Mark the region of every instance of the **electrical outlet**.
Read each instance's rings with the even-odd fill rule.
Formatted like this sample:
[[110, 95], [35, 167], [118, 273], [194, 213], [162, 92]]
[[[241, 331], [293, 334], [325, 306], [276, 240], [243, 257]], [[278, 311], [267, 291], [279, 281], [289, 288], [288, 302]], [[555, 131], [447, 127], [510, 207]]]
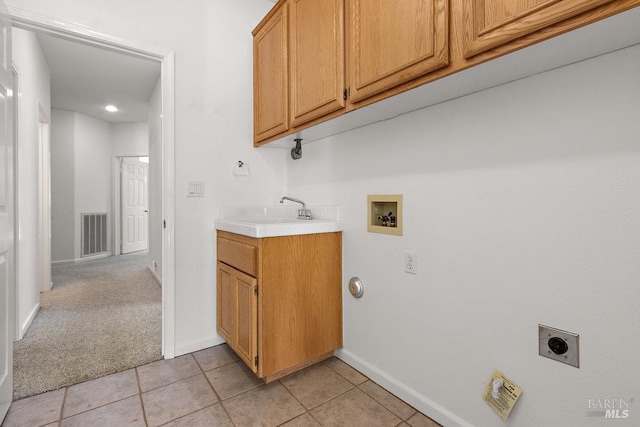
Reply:
[[417, 274], [417, 255], [415, 251], [405, 251], [404, 254], [404, 260], [405, 272], [411, 274]]

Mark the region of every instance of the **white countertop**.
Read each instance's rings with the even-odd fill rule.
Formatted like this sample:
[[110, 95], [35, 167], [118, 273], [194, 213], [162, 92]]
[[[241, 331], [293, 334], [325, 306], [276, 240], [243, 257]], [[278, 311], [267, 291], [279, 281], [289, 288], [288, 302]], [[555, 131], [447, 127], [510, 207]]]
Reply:
[[314, 220], [297, 220], [297, 207], [277, 205], [279, 206], [241, 207], [222, 207], [220, 213], [220, 218], [215, 221], [215, 229], [257, 238], [335, 232], [343, 231], [343, 223], [339, 218], [339, 209], [335, 207], [310, 207]]
[[226, 231], [251, 237], [259, 238], [321, 233], [343, 231], [343, 223], [340, 221], [322, 220], [303, 220], [279, 218], [277, 221], [263, 222], [256, 220], [244, 220], [220, 219], [215, 221], [215, 228], [218, 230]]

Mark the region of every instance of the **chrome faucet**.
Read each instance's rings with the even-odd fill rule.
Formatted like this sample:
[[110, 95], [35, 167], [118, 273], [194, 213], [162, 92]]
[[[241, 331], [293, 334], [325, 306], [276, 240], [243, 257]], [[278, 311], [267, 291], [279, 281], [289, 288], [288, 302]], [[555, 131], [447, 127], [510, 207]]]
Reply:
[[284, 200], [288, 200], [294, 202], [299, 203], [302, 205], [302, 209], [298, 209], [298, 219], [301, 220], [311, 220], [312, 218], [311, 211], [307, 208], [305, 203], [301, 200], [293, 198], [286, 196], [285, 196], [280, 199], [280, 203], [284, 203]]

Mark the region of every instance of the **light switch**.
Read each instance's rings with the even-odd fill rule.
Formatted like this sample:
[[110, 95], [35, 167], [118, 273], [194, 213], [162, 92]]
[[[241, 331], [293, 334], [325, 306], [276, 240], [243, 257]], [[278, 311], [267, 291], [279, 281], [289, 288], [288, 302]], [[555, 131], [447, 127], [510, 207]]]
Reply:
[[189, 181], [188, 184], [188, 188], [187, 197], [204, 197], [204, 182], [200, 181]]

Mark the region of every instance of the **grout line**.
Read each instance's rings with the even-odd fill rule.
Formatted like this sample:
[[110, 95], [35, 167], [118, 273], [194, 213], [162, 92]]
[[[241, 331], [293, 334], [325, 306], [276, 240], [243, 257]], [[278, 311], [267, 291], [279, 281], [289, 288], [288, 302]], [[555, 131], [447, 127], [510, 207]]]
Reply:
[[144, 402], [142, 396], [142, 391], [139, 377], [138, 368], [134, 368], [134, 370], [136, 377], [136, 381], [138, 389], [138, 395], [142, 410], [143, 414], [143, 419], [146, 427], [150, 426], [149, 425], [147, 418], [146, 409], [145, 411]]
[[66, 387], [65, 386], [63, 399], [60, 411], [60, 415], [58, 421], [58, 425], [61, 425], [64, 418], [64, 410], [66, 402], [68, 387]]
[[[277, 380], [278, 383], [292, 396], [295, 401], [299, 403], [304, 410], [304, 412], [296, 416], [295, 417], [285, 421], [279, 425], [281, 426], [293, 420], [303, 416], [304, 414], [309, 413], [310, 415], [310, 409], [307, 408], [293, 393], [281, 380], [295, 374], [295, 372], [293, 373], [288, 375], [284, 377]], [[304, 369], [303, 370], [310, 368], [308, 367]], [[302, 371], [297, 371], [300, 372]]]
[[170, 420], [165, 423], [161, 424], [161, 426], [165, 426], [166, 425], [171, 424], [190, 415], [192, 415], [204, 410], [208, 408], [214, 407], [216, 405], [220, 403], [218, 402], [214, 402], [213, 404], [209, 405], [189, 413], [180, 416], [176, 418]]
[[[356, 387], [368, 381], [370, 381], [370, 378], [363, 374], [359, 371], [340, 359], [339, 359], [334, 356], [321, 362], [330, 369], [348, 382]], [[364, 377], [366, 379], [359, 384], [355, 384], [351, 381], [344, 375], [343, 375], [335, 369], [330, 366], [327, 362], [332, 359], [335, 359], [343, 363], [348, 367]]]
[[[384, 408], [402, 421], [406, 421], [415, 415], [419, 411], [412, 406], [372, 380], [350, 365], [343, 361], [342, 361], [345, 365], [359, 373], [364, 376], [366, 380], [356, 385], [354, 385], [358, 390], [362, 392]], [[389, 394], [400, 401], [408, 406], [414, 411], [407, 419], [403, 419], [400, 415], [395, 413], [382, 402], [377, 399], [373, 396], [359, 387], [368, 382], [372, 382], [371, 383], [376, 385]], [[327, 364], [327, 360], [332, 360], [328, 359], [322, 362], [329, 368], [346, 380], [351, 384], [353, 384], [349, 379], [342, 375], [336, 370]]]
[[311, 411], [308, 411], [308, 412], [312, 419], [318, 423], [319, 425], [323, 425], [322, 424], [314, 415]]
[[[222, 404], [223, 400], [216, 390], [206, 373], [202, 367], [196, 359], [196, 363], [197, 363], [205, 379], [208, 383], [217, 399], [216, 403], [220, 405], [223, 410], [232, 424], [232, 425], [236, 425], [228, 412], [226, 407]], [[209, 371], [212, 371], [221, 368], [221, 367], [231, 365], [230, 364], [221, 365]], [[195, 360], [195, 355], [194, 358]]]
[[[165, 384], [142, 391], [142, 393], [145, 393], [159, 389], [194, 377], [201, 373], [197, 373], [192, 375], [191, 375], [175, 380], [173, 380]], [[168, 363], [172, 363], [171, 360], [175, 361], [180, 358], [184, 358], [191, 355], [194, 360], [196, 359], [192, 356], [192, 352], [184, 355], [176, 357], [176, 358], [168, 360], [164, 358], [153, 362], [148, 363], [141, 366], [145, 366], [154, 363], [163, 362]], [[200, 366], [198, 365], [196, 360], [196, 366], [201, 370]], [[136, 367], [136, 374], [139, 367]]]
[[398, 414], [393, 411], [389, 408], [382, 402], [369, 393], [357, 386], [358, 390], [359, 390], [366, 395], [372, 399], [380, 405], [386, 409], [398, 418], [404, 421], [408, 420], [412, 417], [418, 412], [415, 408], [393, 394], [378, 384], [373, 381], [371, 382], [379, 387], [390, 395], [395, 398], [409, 407], [414, 411], [408, 418], [404, 419]]

